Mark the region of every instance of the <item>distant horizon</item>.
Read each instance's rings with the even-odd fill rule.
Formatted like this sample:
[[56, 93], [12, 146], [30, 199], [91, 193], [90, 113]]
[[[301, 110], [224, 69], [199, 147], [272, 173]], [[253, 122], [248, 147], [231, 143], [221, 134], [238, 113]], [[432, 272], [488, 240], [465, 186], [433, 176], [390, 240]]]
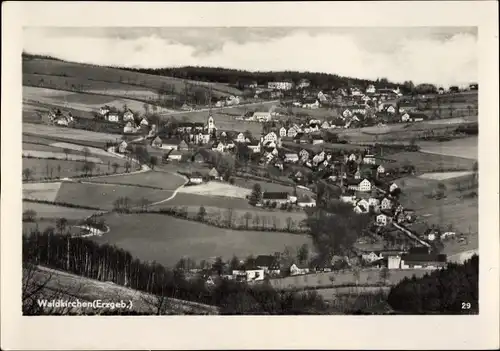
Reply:
[[[364, 28], [360, 27], [346, 28], [342, 27], [332, 28], [272, 28], [242, 27], [222, 28], [211, 27], [203, 28], [178, 28], [174, 27], [158, 28], [137, 27], [127, 28], [81, 28], [25, 27], [23, 52], [33, 55], [51, 56], [55, 59], [77, 63], [129, 69], [173, 69], [187, 66], [217, 68], [246, 71], [251, 73], [288, 71], [304, 73], [322, 73], [357, 79], [374, 81], [384, 78], [394, 84], [402, 84], [406, 81], [412, 81], [415, 85], [427, 83], [446, 88], [453, 85], [464, 86], [477, 82], [477, 27], [444, 27]], [[323, 54], [322, 48], [329, 48], [327, 55]]]

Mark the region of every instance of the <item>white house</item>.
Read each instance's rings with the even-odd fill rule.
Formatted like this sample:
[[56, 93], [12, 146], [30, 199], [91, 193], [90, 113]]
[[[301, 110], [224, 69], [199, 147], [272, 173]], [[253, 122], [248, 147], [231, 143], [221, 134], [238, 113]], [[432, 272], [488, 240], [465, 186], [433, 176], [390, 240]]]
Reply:
[[125, 133], [135, 133], [137, 130], [137, 128], [133, 122], [130, 121], [124, 126], [123, 131]]
[[323, 129], [327, 129], [330, 128], [330, 125], [328, 121], [324, 121], [321, 125], [322, 130]]
[[126, 149], [128, 145], [126, 142], [126, 141], [123, 140], [118, 146], [118, 152], [121, 153], [125, 153]]
[[278, 137], [275, 132], [271, 132], [267, 134], [263, 137], [263, 142], [269, 142], [271, 141], [276, 143], [278, 141]]
[[287, 135], [287, 136], [291, 138], [295, 137], [298, 133], [298, 131], [294, 128], [292, 127], [288, 130]]
[[223, 143], [222, 142], [218, 142], [218, 143], [213, 145], [211, 149], [222, 153], [225, 149], [225, 147]]
[[354, 195], [341, 195], [340, 198], [341, 201], [347, 203], [355, 204], [355, 199], [356, 199]]
[[385, 168], [381, 165], [380, 164], [377, 168], [377, 173], [380, 174], [384, 174], [385, 172]]
[[108, 113], [105, 118], [107, 121], [114, 122], [119, 122], [119, 116], [118, 114], [113, 112], [114, 113]]
[[368, 200], [369, 207], [370, 206], [371, 206], [375, 207], [380, 205], [380, 203], [379, 199], [372, 197], [371, 196]]
[[239, 143], [245, 143], [246, 141], [246, 139], [244, 133], [239, 133], [236, 138], [235, 141]]
[[319, 108], [320, 105], [318, 100], [317, 100], [313, 103], [307, 103], [302, 105], [302, 108], [315, 109]]
[[370, 263], [378, 260], [383, 259], [383, 256], [379, 254], [378, 256], [375, 252], [371, 252], [369, 253], [363, 253], [361, 256], [361, 258], [365, 261]]
[[343, 111], [342, 114], [343, 117], [346, 118], [352, 117], [352, 112], [348, 109], [347, 109]]
[[193, 175], [189, 177], [189, 183], [194, 184], [201, 184], [203, 181], [202, 177], [198, 175]]
[[403, 122], [407, 122], [410, 121], [411, 118], [410, 117], [408, 113], [404, 113], [401, 117], [401, 121]]
[[368, 164], [375, 165], [376, 163], [376, 159], [374, 155], [368, 155], [368, 154], [363, 157], [363, 162], [364, 164]]
[[170, 160], [176, 161], [180, 161], [182, 156], [182, 155], [179, 151], [175, 150], [174, 150], [169, 153], [168, 158]]
[[294, 163], [298, 162], [299, 158], [297, 154], [295, 153], [286, 153], [285, 156], [285, 162], [289, 162]]
[[290, 270], [290, 274], [291, 276], [302, 275], [309, 273], [309, 269], [307, 266], [299, 265], [298, 265], [294, 263], [294, 264], [291, 265]]
[[352, 161], [356, 161], [357, 157], [356, 154], [353, 153], [349, 155], [348, 160]]
[[99, 112], [100, 114], [100, 115], [104, 116], [110, 112], [110, 108], [108, 106], [104, 106], [102, 107], [101, 107]]
[[307, 150], [303, 149], [299, 151], [299, 155], [301, 159], [309, 159], [310, 154]]
[[394, 106], [393, 105], [389, 105], [386, 110], [387, 112], [392, 114], [396, 112], [396, 110]]
[[148, 120], [145, 118], [143, 118], [140, 123], [141, 126], [148, 126], [149, 124]]
[[381, 202], [381, 204], [380, 205], [383, 210], [387, 210], [392, 209], [393, 205], [392, 201], [387, 198], [384, 198]]
[[129, 110], [127, 110], [123, 115], [123, 119], [125, 122], [129, 121], [133, 121], [134, 119], [134, 114]]
[[268, 82], [268, 89], [285, 90], [291, 90], [293, 87], [293, 82], [289, 81], [278, 81], [274, 82]]
[[376, 89], [374, 85], [370, 85], [366, 88], [365, 92], [368, 94], [372, 94], [376, 93]]
[[361, 207], [361, 206], [365, 208], [366, 210], [366, 212], [368, 212], [369, 206], [369, 202], [367, 200], [363, 199], [362, 199], [358, 201], [356, 205]]
[[269, 112], [254, 112], [253, 116], [251, 117], [255, 118], [253, 119], [261, 122], [267, 122], [271, 120], [271, 113]]
[[392, 221], [392, 218], [384, 214], [379, 214], [376, 218], [376, 224], [380, 226], [385, 226]]
[[301, 200], [297, 201], [297, 205], [302, 208], [309, 207], [316, 207], [316, 200], [312, 199], [308, 199], [310, 200]]
[[287, 136], [287, 132], [286, 128], [282, 127], [279, 129], [279, 133], [280, 137], [285, 137]]
[[247, 144], [248, 147], [252, 152], [257, 153], [261, 151], [261, 143], [259, 142], [257, 143], [251, 143]]
[[398, 188], [398, 185], [396, 183], [392, 183], [389, 188], [389, 192], [391, 193]]
[[357, 190], [361, 192], [367, 192], [371, 191], [371, 182], [367, 179], [366, 178], [360, 182], [357, 187], [358, 188]]
[[253, 281], [257, 281], [264, 280], [264, 269], [248, 269], [246, 270], [234, 270], [232, 271], [233, 279], [238, 280], [243, 280], [248, 282]]

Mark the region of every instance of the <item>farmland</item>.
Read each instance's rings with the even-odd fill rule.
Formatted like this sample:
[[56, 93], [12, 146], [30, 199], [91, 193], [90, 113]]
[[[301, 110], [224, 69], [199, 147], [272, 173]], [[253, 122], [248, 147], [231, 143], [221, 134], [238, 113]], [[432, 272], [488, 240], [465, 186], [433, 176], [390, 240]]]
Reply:
[[[241, 91], [223, 84], [214, 83], [213, 84], [203, 82], [186, 80], [176, 78], [153, 75], [105, 67], [101, 67], [85, 64], [59, 61], [50, 59], [25, 57], [23, 60], [23, 74], [30, 75], [37, 75], [42, 74], [48, 76], [52, 76], [68, 78], [72, 79], [77, 78], [77, 83], [73, 80], [67, 84], [81, 85], [86, 89], [98, 89], [103, 86], [101, 82], [119, 84], [126, 84], [123, 88], [116, 86], [113, 88], [127, 90], [127, 85], [132, 85], [157, 91], [166, 85], [170, 85], [174, 87], [176, 93], [182, 92], [186, 82], [199, 86], [207, 87], [212, 84], [213, 90], [215, 96], [226, 96], [230, 94], [240, 95]], [[52, 88], [63, 89], [66, 85], [59, 79], [53, 83]], [[43, 79], [49, 81], [45, 84], [50, 84], [50, 79]], [[99, 82], [98, 85], [93, 85], [93, 82]]]
[[91, 142], [104, 144], [105, 142], [114, 141], [118, 138], [116, 135], [104, 133], [94, 132], [76, 129], [52, 126], [39, 124], [23, 123], [23, 133], [34, 135], [56, 140], [64, 139], [68, 141], [83, 144]]
[[468, 171], [472, 170], [474, 164], [474, 160], [466, 158], [419, 152], [399, 152], [389, 156], [390, 159], [400, 163], [408, 162], [412, 165], [415, 166], [416, 172], [421, 173], [441, 171], [448, 171], [452, 170], [459, 171]]
[[63, 217], [69, 220], [76, 219], [82, 219], [93, 214], [95, 211], [86, 209], [72, 208], [42, 203], [38, 203], [23, 201], [23, 211], [30, 210], [34, 210], [37, 214], [37, 218], [43, 218], [45, 219], [54, 218], [54, 219]]
[[478, 136], [474, 137], [471, 137], [449, 141], [441, 142], [431, 142], [423, 141], [417, 142], [421, 149], [419, 150], [422, 152], [445, 155], [446, 156], [451, 156], [474, 159], [478, 160]]
[[217, 207], [223, 209], [231, 208], [236, 209], [252, 209], [256, 208], [250, 205], [249, 205], [247, 200], [243, 199], [219, 196], [208, 196], [192, 194], [183, 193], [179, 192], [174, 198], [163, 204], [156, 206], [152, 206], [157, 209], [158, 207], [173, 206], [191, 206], [195, 205], [202, 206]]
[[151, 189], [146, 188], [122, 185], [108, 184], [74, 183], [72, 182], [63, 182], [59, 190], [55, 199], [56, 202], [69, 203], [82, 206], [97, 207], [104, 210], [109, 210], [113, 209], [114, 201], [121, 197], [128, 197], [133, 205], [138, 205], [139, 200], [144, 198], [152, 202], [163, 200], [172, 195], [172, 191]]
[[159, 263], [168, 266], [173, 266], [183, 256], [199, 261], [213, 257], [221, 256], [226, 259], [230, 259], [233, 254], [243, 258], [249, 255], [266, 254], [284, 250], [285, 246], [297, 247], [305, 243], [310, 243], [309, 236], [272, 232], [238, 231], [217, 228], [202, 224], [157, 214], [135, 214], [125, 215], [110, 213], [103, 217], [112, 230], [102, 237], [94, 237], [95, 242], [112, 244], [131, 252], [132, 255], [144, 260], [154, 260]]
[[133, 174], [126, 174], [100, 177], [92, 180], [90, 182], [113, 184], [136, 185], [154, 187], [166, 190], [175, 190], [185, 182], [182, 176], [178, 174], [172, 173], [152, 171]]
[[220, 182], [210, 182], [199, 185], [189, 186], [180, 189], [179, 193], [193, 194], [207, 196], [219, 196], [235, 198], [245, 199], [246, 196], [250, 194], [250, 190], [245, 188], [224, 183]]
[[[65, 155], [61, 154], [61, 159], [54, 159], [32, 158], [23, 157], [22, 164], [23, 169], [30, 169], [31, 172], [29, 180], [33, 180], [63, 178], [69, 178], [77, 176], [81, 176], [85, 174], [83, 168], [84, 164], [83, 160], [71, 160], [71, 158], [79, 157], [83, 158], [83, 156], [73, 155], [72, 156], [68, 155], [69, 160], [65, 160]], [[111, 172], [106, 166], [101, 164], [96, 166], [92, 172], [88, 172], [88, 175], [97, 175]], [[95, 158], [89, 157], [88, 160], [91, 161]]]
[[27, 183], [23, 184], [23, 198], [38, 200], [51, 201], [51, 202], [55, 201], [57, 195], [62, 183], [60, 182], [54, 182], [52, 183]]

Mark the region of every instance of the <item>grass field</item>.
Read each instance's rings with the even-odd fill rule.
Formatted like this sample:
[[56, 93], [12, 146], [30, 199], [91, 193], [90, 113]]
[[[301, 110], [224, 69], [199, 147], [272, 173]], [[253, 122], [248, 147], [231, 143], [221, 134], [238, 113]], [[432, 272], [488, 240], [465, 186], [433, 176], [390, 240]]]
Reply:
[[152, 202], [163, 200], [172, 195], [172, 191], [151, 189], [139, 187], [121, 185], [107, 184], [95, 184], [83, 183], [63, 182], [57, 194], [55, 201], [74, 204], [82, 206], [88, 206], [97, 207], [104, 210], [111, 210], [116, 199], [123, 197], [128, 197], [135, 206], [141, 198], [145, 198]]
[[[345, 271], [318, 273], [274, 279], [270, 280], [272, 286], [277, 289], [285, 289], [308, 288], [327, 286], [339, 286], [351, 284], [355, 284], [356, 280], [352, 271], [346, 270]], [[410, 277], [414, 275], [420, 277], [429, 272], [428, 270], [418, 269], [400, 269], [396, 270], [391, 270], [387, 282], [388, 285], [394, 285], [406, 277]], [[365, 269], [360, 271], [358, 282], [360, 285], [376, 284], [381, 282], [379, 269]]]
[[[168, 84], [174, 86], [176, 93], [182, 93], [186, 82], [207, 87], [211, 84], [215, 96], [225, 96], [231, 94], [241, 95], [241, 91], [223, 84], [215, 83], [212, 84], [204, 82], [185, 80], [176, 78], [159, 76], [140, 73], [122, 70], [115, 68], [102, 67], [77, 63], [66, 62], [48, 59], [42, 59], [38, 58], [34, 59], [23, 59], [23, 65], [22, 70], [23, 74], [42, 74], [52, 76], [64, 76], [70, 78], [84, 79], [80, 84], [85, 84], [90, 81], [104, 82], [109, 83], [123, 83], [153, 90], [157, 90]], [[62, 89], [65, 86], [56, 85], [54, 88]], [[126, 90], [127, 86], [122, 89]]]
[[55, 158], [59, 160], [83, 161], [92, 162], [96, 164], [101, 164], [104, 162], [100, 158], [89, 156], [69, 154], [67, 155], [62, 152], [43, 151], [27, 150], [22, 150], [22, 156], [28, 158], [32, 157], [37, 158], [48, 159]]
[[433, 172], [441, 170], [461, 170], [468, 171], [472, 169], [475, 160], [459, 157], [442, 155], [419, 152], [398, 152], [387, 157], [390, 159], [402, 163], [407, 161], [416, 168], [416, 172], [420, 173]]
[[[132, 311], [140, 313], [153, 314], [157, 312], [155, 305], [156, 299], [151, 295], [115, 284], [111, 282], [104, 282], [83, 277], [39, 266], [33, 277], [34, 281], [43, 282], [48, 281], [46, 287], [47, 291], [42, 290], [42, 295], [47, 292], [47, 297], [53, 296], [53, 291], [61, 291], [65, 293], [58, 298], [70, 301], [74, 301], [77, 299], [81, 301], [93, 301], [100, 300], [104, 302], [116, 302], [117, 300], [132, 301]], [[218, 314], [217, 307], [181, 300], [168, 298], [165, 304], [165, 309], [161, 314]], [[71, 313], [83, 312], [92, 313], [99, 312], [94, 310], [88, 311], [73, 309]]]
[[126, 174], [113, 176], [106, 176], [97, 178], [90, 181], [101, 183], [116, 184], [141, 185], [155, 187], [167, 190], [175, 190], [185, 182], [181, 175], [164, 172], [149, 171], [130, 175]]
[[245, 199], [247, 195], [249, 195], [252, 190], [242, 187], [220, 182], [209, 182], [198, 185], [188, 186], [181, 189], [178, 192], [182, 193], [209, 196], [221, 196], [225, 197]]
[[60, 206], [41, 203], [38, 203], [23, 201], [23, 211], [30, 210], [34, 210], [37, 214], [37, 218], [55, 218], [78, 219], [82, 219], [96, 212], [96, 211], [84, 209], [72, 208]]
[[60, 182], [56, 182], [52, 183], [23, 183], [23, 198], [38, 200], [51, 201], [55, 201], [57, 195], [62, 183]]
[[[61, 159], [53, 160], [55, 159], [27, 158], [23, 156], [22, 163], [23, 169], [29, 168], [32, 172], [30, 180], [36, 180], [48, 178], [53, 179], [57, 177], [61, 178], [79, 176], [84, 174], [82, 169], [84, 162], [80, 161], [62, 159], [66, 156], [63, 154]], [[91, 175], [97, 175], [109, 172], [106, 165], [97, 164]], [[73, 157], [77, 157], [77, 155], [73, 155]]]
[[55, 138], [58, 139], [66, 139], [69, 141], [97, 142], [104, 143], [108, 141], [114, 141], [117, 139], [117, 135], [111, 134], [88, 131], [77, 129], [68, 128], [45, 125], [39, 124], [23, 123], [23, 133], [27, 133], [36, 136], [44, 137], [51, 139]]
[[185, 256], [199, 261], [205, 259], [220, 256], [226, 259], [230, 259], [234, 253], [239, 257], [244, 258], [251, 254], [255, 256], [259, 254], [271, 254], [276, 251], [283, 251], [285, 246], [298, 247], [305, 243], [310, 243], [310, 238], [303, 235], [270, 232], [236, 231], [221, 229], [198, 223], [174, 218], [169, 216], [154, 214], [141, 214], [123, 215], [111, 213], [104, 216], [106, 223], [110, 226], [111, 230], [107, 235], [93, 238], [96, 242], [112, 244], [131, 252], [133, 256], [137, 257], [143, 260], [153, 260], [167, 266], [173, 266], [181, 258]]
[[[243, 178], [235, 177], [235, 185], [246, 188], [251, 190], [255, 184], [260, 184], [261, 188], [263, 192], [287, 192], [291, 195], [293, 195], [294, 187], [275, 183], [260, 181], [251, 179], [247, 180]], [[311, 196], [313, 193], [309, 191], [299, 188], [297, 188], [297, 193], [299, 196], [303, 195], [307, 195]]]
[[185, 206], [200, 206], [217, 207], [223, 209], [232, 208], [236, 210], [239, 209], [246, 209], [251, 210], [256, 208], [250, 205], [246, 199], [233, 198], [218, 196], [207, 196], [192, 194], [188, 194], [179, 192], [173, 199], [157, 206], [153, 206], [155, 209], [163, 207], [169, 207], [176, 206], [180, 207]]
[[472, 174], [473, 173], [468, 171], [465, 171], [461, 172], [445, 172], [427, 173], [421, 174], [419, 177], [423, 179], [427, 179], [436, 180], [440, 181], [441, 180], [451, 179], [459, 177], [467, 176]]
[[474, 137], [470, 137], [443, 142], [433, 142], [423, 141], [417, 142], [421, 149], [419, 150], [422, 152], [445, 155], [450, 156], [460, 157], [472, 159], [478, 159], [478, 137], [476, 136]]

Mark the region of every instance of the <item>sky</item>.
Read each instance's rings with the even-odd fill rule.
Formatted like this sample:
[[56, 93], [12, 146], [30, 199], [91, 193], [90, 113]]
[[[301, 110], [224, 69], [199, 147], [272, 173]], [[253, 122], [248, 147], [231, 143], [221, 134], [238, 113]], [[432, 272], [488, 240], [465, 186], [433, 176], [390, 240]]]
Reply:
[[412, 81], [416, 84], [430, 83], [446, 87], [452, 85], [464, 85], [477, 81], [478, 48], [476, 27], [322, 27], [318, 28], [276, 27], [183, 27], [144, 28], [140, 27], [87, 27], [73, 28], [61, 27], [25, 27], [23, 39], [23, 48], [27, 53], [48, 55], [74, 62], [126, 67], [154, 68], [188, 66], [208, 66], [260, 71], [292, 70], [297, 71], [322, 72], [367, 79], [385, 78], [395, 82]]

